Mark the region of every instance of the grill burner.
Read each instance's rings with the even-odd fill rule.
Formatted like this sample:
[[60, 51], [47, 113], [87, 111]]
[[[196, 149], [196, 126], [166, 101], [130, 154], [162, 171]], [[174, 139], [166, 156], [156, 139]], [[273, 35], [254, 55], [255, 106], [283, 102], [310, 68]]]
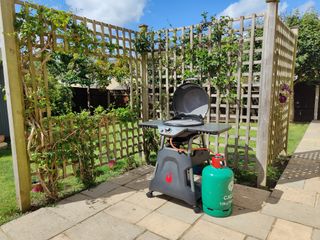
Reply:
[[[172, 104], [175, 115], [172, 119], [166, 121], [156, 120], [144, 122], [138, 125], [147, 128], [157, 128], [161, 136], [161, 145], [157, 155], [157, 161], [153, 178], [150, 183], [149, 188], [148, 197], [153, 197], [153, 191], [161, 192], [165, 194], [182, 200], [193, 206], [195, 212], [199, 212], [200, 208], [197, 204], [201, 196], [201, 185], [194, 182], [193, 166], [197, 166], [209, 161], [210, 155], [205, 145], [204, 134], [219, 134], [230, 129], [232, 127], [226, 124], [204, 123], [204, 118], [208, 110], [209, 104], [209, 98], [206, 92], [199, 85], [192, 83], [184, 83], [177, 88], [173, 96], [173, 102]], [[193, 141], [201, 135], [202, 148], [194, 149], [192, 147]], [[184, 144], [189, 146], [181, 152], [177, 147], [183, 146]]]

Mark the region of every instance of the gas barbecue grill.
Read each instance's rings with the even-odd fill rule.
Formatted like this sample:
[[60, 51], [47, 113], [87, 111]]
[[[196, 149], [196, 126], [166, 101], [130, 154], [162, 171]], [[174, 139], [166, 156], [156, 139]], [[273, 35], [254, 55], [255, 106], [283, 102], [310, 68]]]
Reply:
[[[205, 145], [204, 134], [209, 134], [216, 135], [228, 130], [232, 127], [226, 124], [204, 123], [204, 118], [208, 110], [209, 98], [205, 90], [195, 83], [187, 82], [179, 86], [174, 93], [172, 105], [174, 112], [174, 118], [165, 121], [159, 120], [153, 120], [141, 123], [140, 126], [146, 128], [157, 128], [161, 136], [161, 140], [160, 149], [157, 155], [157, 161], [153, 177], [150, 183], [149, 188], [148, 197], [153, 197], [153, 192], [157, 191], [175, 198], [180, 199], [193, 206], [195, 213], [201, 210], [198, 204], [201, 194], [201, 188], [200, 184], [194, 181], [193, 167], [197, 166], [209, 161], [210, 157], [210, 152]], [[198, 148], [192, 148], [194, 139], [201, 137], [202, 146]], [[186, 149], [181, 148], [185, 145], [187, 145]]]

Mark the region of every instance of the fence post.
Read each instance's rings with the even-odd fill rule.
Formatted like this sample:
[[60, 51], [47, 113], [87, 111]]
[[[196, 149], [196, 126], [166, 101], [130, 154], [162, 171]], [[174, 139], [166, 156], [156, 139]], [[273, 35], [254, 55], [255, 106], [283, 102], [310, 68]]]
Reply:
[[[147, 121], [149, 117], [148, 116], [148, 91], [147, 72], [147, 52], [143, 52], [142, 54], [141, 52], [141, 72], [142, 90], [142, 117], [143, 121]], [[147, 34], [148, 28], [148, 26], [146, 25], [140, 25], [139, 28], [140, 29], [139, 33], [142, 34]]]
[[266, 0], [267, 4], [267, 10], [265, 16], [264, 22], [263, 45], [262, 55], [261, 72], [260, 86], [259, 115], [258, 122], [257, 145], [257, 153], [258, 175], [258, 186], [266, 186], [267, 169], [269, 148], [270, 122], [271, 108], [272, 84], [274, 76], [274, 68], [275, 48], [276, 26], [278, 10], [278, 0]]
[[9, 121], [10, 129], [11, 146], [12, 150], [13, 166], [15, 180], [16, 194], [18, 206], [22, 212], [30, 209], [30, 191], [31, 187], [30, 168], [26, 148], [25, 132], [24, 109], [24, 101], [20, 67], [19, 58], [19, 52], [14, 31], [15, 9], [14, 0], [0, 0], [0, 28], [2, 44], [1, 43], [2, 50], [3, 68], [7, 100], [8, 117]]
[[316, 85], [315, 88], [315, 98], [314, 113], [314, 120], [318, 120], [318, 114], [319, 104], [319, 100], [320, 90], [319, 85]]
[[[142, 91], [142, 120], [146, 122], [149, 118], [148, 103], [148, 90], [147, 69], [147, 52], [143, 52], [142, 54], [141, 52], [141, 71]], [[146, 144], [145, 137], [143, 137], [143, 151], [139, 154], [141, 154], [140, 157], [148, 164], [150, 163], [148, 158], [149, 156], [147, 146]], [[139, 34], [143, 34], [146, 35], [148, 30], [148, 26], [146, 25], [140, 25], [139, 28]], [[146, 131], [147, 130], [143, 129], [143, 135], [145, 136]]]

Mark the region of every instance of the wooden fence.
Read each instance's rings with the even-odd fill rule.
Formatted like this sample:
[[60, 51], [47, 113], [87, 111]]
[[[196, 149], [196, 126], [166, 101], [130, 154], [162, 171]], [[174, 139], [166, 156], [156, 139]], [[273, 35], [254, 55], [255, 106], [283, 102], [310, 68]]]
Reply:
[[[266, 13], [233, 19], [232, 26], [239, 36], [240, 53], [238, 57], [237, 70], [234, 74], [237, 79], [236, 102], [224, 101], [222, 95], [209, 81], [204, 85], [210, 97], [210, 107], [206, 121], [211, 122], [225, 122], [232, 125], [232, 131], [213, 138], [208, 136], [207, 141], [218, 151], [224, 149], [235, 168], [258, 167], [260, 185], [265, 185], [267, 165], [287, 147], [290, 94], [286, 103], [279, 104], [279, 96], [285, 83], [292, 88], [297, 36], [281, 22], [277, 14], [278, 0], [267, 0], [268, 6]], [[80, 36], [70, 39], [66, 37], [65, 29], [56, 29], [49, 26], [43, 21], [45, 31], [40, 32], [23, 39], [15, 34], [15, 22], [22, 10], [27, 12], [31, 19], [35, 17], [42, 18], [39, 12], [44, 7], [16, 0], [1, 0], [1, 29], [3, 33], [4, 45], [3, 58], [7, 92], [16, 185], [19, 207], [26, 211], [30, 205], [30, 166], [25, 135], [30, 126], [40, 123], [40, 129], [44, 118], [51, 118], [50, 100], [48, 96], [48, 88], [47, 59], [51, 52], [61, 50], [66, 51], [75, 46], [75, 42]], [[140, 55], [134, 45], [139, 33], [132, 30], [77, 16], [71, 15], [72, 19], [79, 25], [85, 26], [94, 40], [88, 44], [87, 56], [91, 54], [89, 47], [95, 46], [99, 51], [99, 56], [107, 61], [122, 57], [128, 58], [130, 73], [130, 106], [140, 107], [143, 120], [169, 118], [172, 113], [170, 106], [174, 90], [182, 81], [185, 70], [192, 70], [193, 66], [185, 61], [185, 38], [187, 34], [191, 46], [194, 39], [210, 33], [211, 27], [205, 32], [194, 31], [200, 24], [148, 33], [151, 37], [151, 51]], [[113, 120], [102, 118], [97, 127], [92, 129], [97, 137], [95, 146], [99, 155], [97, 164], [102, 165], [115, 157], [121, 158], [142, 150], [143, 137], [136, 124], [119, 125]], [[52, 130], [58, 124], [62, 128], [73, 124], [52, 121], [45, 131], [45, 145], [51, 145], [64, 138], [63, 134]], [[62, 165], [62, 176], [68, 176], [66, 160]], [[39, 104], [40, 96], [45, 98], [45, 104]], [[27, 101], [27, 106], [23, 104], [26, 96], [33, 101]], [[107, 46], [111, 44], [116, 48], [112, 52]], [[40, 88], [45, 90], [39, 95]], [[69, 135], [67, 130], [64, 134]]]
[[[224, 150], [234, 167], [242, 167], [247, 168], [250, 160], [255, 160], [256, 141], [259, 100], [259, 82], [260, 78], [263, 28], [263, 14], [254, 14], [250, 16], [233, 19], [232, 24], [234, 32], [238, 35], [240, 52], [238, 60], [237, 69], [235, 73], [237, 80], [237, 94], [235, 102], [231, 102], [222, 100], [224, 96], [215, 88], [211, 84], [209, 78], [206, 82], [205, 87], [210, 98], [210, 106], [206, 120], [209, 122], [225, 122], [231, 124], [233, 129], [229, 132], [222, 134], [214, 139], [208, 137], [209, 145], [213, 145], [216, 152]], [[151, 51], [148, 55], [148, 61], [149, 111], [149, 118], [154, 118], [165, 119], [169, 117], [173, 114], [170, 104], [172, 100], [173, 93], [178, 85], [182, 83], [185, 71], [194, 69], [192, 64], [187, 64], [185, 60], [185, 53], [187, 46], [191, 46], [196, 38], [201, 39], [206, 35], [210, 37], [213, 25], [209, 25], [208, 29], [202, 28], [200, 24], [190, 26], [178, 28], [168, 29], [150, 33], [152, 46]]]
[[282, 95], [286, 97], [286, 93], [290, 94], [293, 90], [293, 86], [294, 70], [297, 40], [296, 35], [283, 23], [278, 16], [276, 20], [275, 47], [274, 75], [272, 83], [272, 100], [270, 122], [270, 131], [269, 146], [270, 150], [268, 160], [272, 163], [282, 151], [287, 151], [288, 143], [288, 128], [290, 117], [290, 97], [283, 103], [279, 99]]

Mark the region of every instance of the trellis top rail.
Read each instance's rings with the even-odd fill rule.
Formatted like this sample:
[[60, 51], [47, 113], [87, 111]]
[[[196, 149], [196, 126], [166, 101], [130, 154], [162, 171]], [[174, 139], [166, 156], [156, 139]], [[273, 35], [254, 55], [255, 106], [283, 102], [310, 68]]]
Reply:
[[[206, 23], [200, 23], [198, 24], [194, 24], [186, 26], [181, 27], [161, 29], [153, 31], [149, 31], [151, 32], [158, 33], [164, 31], [172, 32], [175, 31], [181, 31], [193, 27], [191, 28], [199, 27], [205, 24]], [[231, 18], [232, 22], [237, 22], [243, 20], [248, 20], [252, 19], [253, 15], [258, 18], [263, 17], [264, 17], [265, 14], [263, 13], [259, 13], [261, 14], [256, 14], [244, 16], [236, 17], [238, 18]], [[214, 24], [211, 22], [206, 22], [209, 23]]]
[[[92, 23], [101, 24], [105, 26], [124, 31], [137, 34], [138, 32], [138, 31], [114, 25], [91, 19], [90, 18], [82, 17], [72, 13], [73, 12], [68, 12], [68, 14], [78, 20], [84, 20], [87, 22]], [[51, 10], [56, 11], [62, 11], [64, 10], [59, 10], [52, 8], [29, 2], [28, 1], [14, 0], [15, 4], [17, 4], [23, 6], [23, 5], [31, 7], [35, 9], [39, 9], [40, 7], [44, 7]]]

